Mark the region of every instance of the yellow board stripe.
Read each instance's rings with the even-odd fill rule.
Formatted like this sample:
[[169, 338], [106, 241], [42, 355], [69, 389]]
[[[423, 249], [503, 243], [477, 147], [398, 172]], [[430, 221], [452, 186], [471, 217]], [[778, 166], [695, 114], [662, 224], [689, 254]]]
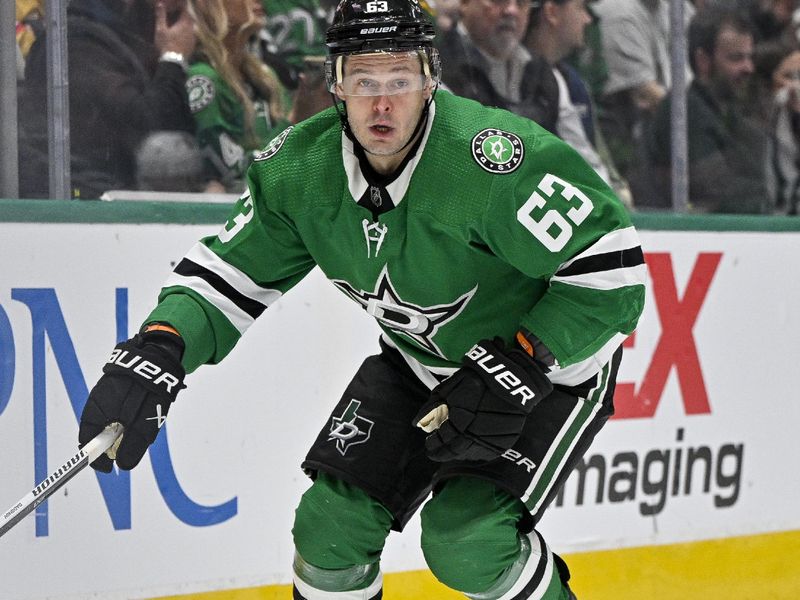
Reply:
[[[573, 575], [571, 585], [578, 598], [590, 600], [732, 600], [797, 600], [800, 596], [800, 530], [787, 532], [678, 544], [581, 553], [565, 555]], [[385, 574], [385, 599], [390, 600], [463, 600], [464, 596], [439, 584], [428, 570]], [[254, 588], [172, 596], [159, 600], [287, 600], [291, 598], [291, 585], [279, 585]]]

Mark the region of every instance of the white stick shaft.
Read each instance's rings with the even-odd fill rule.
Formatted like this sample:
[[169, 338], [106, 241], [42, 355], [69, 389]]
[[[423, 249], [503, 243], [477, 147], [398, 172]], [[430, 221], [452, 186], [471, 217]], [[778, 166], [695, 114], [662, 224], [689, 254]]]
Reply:
[[70, 479], [112, 446], [122, 434], [123, 428], [121, 424], [115, 423], [108, 427], [82, 447], [77, 453], [35, 486], [33, 490], [6, 511], [0, 515], [0, 538], [8, 531], [41, 503], [61, 487]]

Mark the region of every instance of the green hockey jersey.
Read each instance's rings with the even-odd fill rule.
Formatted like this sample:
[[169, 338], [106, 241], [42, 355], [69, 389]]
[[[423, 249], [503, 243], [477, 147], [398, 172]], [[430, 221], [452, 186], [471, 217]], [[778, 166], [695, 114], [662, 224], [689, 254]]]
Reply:
[[621, 202], [573, 149], [531, 121], [442, 91], [438, 92], [417, 150], [392, 181], [380, 180], [361, 163], [350, 139], [343, 133], [337, 113], [332, 108], [280, 133], [258, 156], [248, 172], [248, 189], [217, 236], [201, 240], [176, 267], [147, 322], [170, 322], [186, 339], [185, 365], [189, 371], [203, 363], [220, 361], [261, 313], [318, 265], [330, 282], [378, 321], [386, 341], [399, 350], [423, 382], [435, 386], [435, 375], [449, 375], [459, 366], [462, 355], [478, 340], [499, 335], [509, 343], [522, 325], [549, 347], [558, 362], [549, 375], [554, 382], [574, 386], [597, 373], [636, 325], [644, 303], [645, 267], [638, 237]]
[[330, 20], [329, 15], [318, 0], [262, 0], [262, 4], [268, 17], [266, 28], [271, 42], [275, 47], [275, 52], [291, 65], [299, 70], [303, 70], [303, 60], [308, 57], [322, 57], [326, 56], [325, 33]]
[[209, 63], [197, 62], [190, 65], [187, 75], [186, 87], [190, 108], [196, 123], [196, 136], [206, 161], [209, 176], [219, 180], [229, 189], [240, 189], [246, 172], [254, 156], [254, 152], [288, 124], [286, 120], [273, 122], [267, 101], [261, 98], [254, 98], [255, 111], [254, 134], [259, 143], [254, 147], [246, 138], [244, 110], [240, 101], [231, 88]]

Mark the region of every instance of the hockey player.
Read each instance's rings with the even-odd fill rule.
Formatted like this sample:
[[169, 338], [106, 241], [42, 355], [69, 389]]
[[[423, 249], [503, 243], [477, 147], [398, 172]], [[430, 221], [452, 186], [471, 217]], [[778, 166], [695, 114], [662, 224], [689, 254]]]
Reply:
[[337, 106], [284, 131], [268, 145], [248, 171], [248, 187], [219, 235], [200, 241], [176, 267], [138, 335], [116, 347], [83, 411], [79, 437], [83, 444], [110, 422], [121, 421], [126, 431], [114, 458], [104, 455], [92, 465], [101, 470], [134, 468], [156, 436], [187, 372], [224, 358], [255, 319], [317, 265], [337, 288], [377, 319], [382, 331], [381, 352], [364, 360], [302, 464], [314, 481], [297, 506], [295, 522], [294, 599], [374, 599], [382, 597], [381, 553], [390, 529], [400, 530], [421, 505], [422, 552], [438, 580], [473, 599], [572, 599], [567, 568], [535, 528], [546, 507], [613, 410], [612, 398], [623, 338], [633, 330], [643, 306], [645, 269], [638, 237], [618, 199], [576, 152], [532, 121], [437, 90], [440, 69], [431, 24], [415, 0], [340, 1], [327, 35], [329, 84]]

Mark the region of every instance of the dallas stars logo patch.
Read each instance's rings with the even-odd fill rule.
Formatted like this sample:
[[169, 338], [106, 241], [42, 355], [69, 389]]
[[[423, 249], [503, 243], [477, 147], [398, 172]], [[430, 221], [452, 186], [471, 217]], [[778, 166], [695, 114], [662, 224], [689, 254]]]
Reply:
[[494, 173], [503, 174], [510, 173], [517, 169], [524, 157], [524, 146], [520, 138], [515, 134], [497, 129], [485, 129], [477, 134], [472, 141], [472, 153], [475, 160], [484, 170]]
[[341, 280], [331, 280], [335, 285], [361, 306], [382, 325], [408, 338], [427, 351], [441, 358], [446, 358], [433, 339], [440, 328], [457, 317], [467, 304], [477, 290], [477, 286], [451, 303], [424, 307], [403, 300], [397, 292], [390, 279], [387, 266], [384, 266], [377, 280], [373, 291], [356, 290], [348, 282]]
[[190, 111], [195, 114], [210, 105], [213, 101], [216, 95], [216, 91], [214, 83], [208, 76], [198, 74], [191, 77], [186, 81], [186, 86]]
[[294, 126], [289, 126], [277, 136], [271, 140], [263, 150], [255, 156], [254, 161], [263, 161], [268, 159], [275, 155], [282, 147], [293, 127]]
[[335, 440], [337, 450], [344, 456], [349, 447], [366, 442], [370, 437], [371, 432], [374, 422], [358, 415], [357, 412], [361, 405], [358, 400], [352, 399], [351, 400], [344, 412], [340, 417], [333, 416], [328, 439], [329, 442]]

